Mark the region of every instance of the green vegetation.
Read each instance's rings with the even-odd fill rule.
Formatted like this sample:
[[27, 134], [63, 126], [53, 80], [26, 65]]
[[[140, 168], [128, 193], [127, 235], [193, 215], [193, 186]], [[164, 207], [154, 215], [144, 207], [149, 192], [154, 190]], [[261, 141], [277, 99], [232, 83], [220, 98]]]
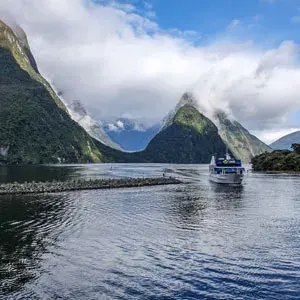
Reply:
[[112, 149], [91, 138], [82, 127], [70, 118], [66, 108], [48, 82], [39, 74], [36, 63], [29, 47], [25, 32], [20, 28], [13, 30], [0, 20], [0, 125], [0, 163], [18, 164], [58, 163], [115, 162], [125, 162], [135, 160], [140, 160], [138, 153], [136, 157]]
[[292, 147], [295, 151], [285, 150], [277, 150], [270, 153], [264, 153], [253, 158], [252, 161], [252, 166], [253, 170], [258, 171], [285, 171], [300, 172], [300, 144], [293, 144]]
[[174, 124], [191, 127], [192, 128], [196, 131], [201, 134], [203, 134], [208, 130], [214, 130], [215, 128], [214, 124], [208, 119], [206, 118], [197, 111], [193, 106], [189, 105], [185, 105], [180, 109], [178, 110], [173, 119], [173, 124]]
[[15, 60], [23, 70], [29, 74], [31, 78], [39, 82], [44, 85], [47, 90], [52, 98], [58, 106], [67, 112], [67, 110], [65, 106], [59, 98], [49, 83], [39, 74], [36, 63], [32, 54], [30, 50], [29, 44], [25, 32], [21, 28], [17, 28], [16, 33], [8, 26], [0, 20], [0, 48], [4, 48], [9, 49], [12, 54]]
[[152, 139], [148, 146], [141, 154], [145, 160], [150, 162], [171, 163], [208, 163], [210, 160], [212, 155], [224, 155], [226, 148], [219, 135], [217, 127], [207, 118], [200, 113], [195, 107], [187, 104], [180, 108], [176, 113], [169, 125], [166, 127]]
[[265, 144], [247, 130], [238, 122], [229, 120], [227, 116], [224, 112], [218, 112], [215, 116], [219, 125], [219, 132], [222, 139], [236, 158], [241, 159], [244, 163], [249, 163], [254, 156], [266, 152], [270, 152], [272, 149]]
[[[220, 117], [222, 140], [215, 125], [195, 108], [192, 100], [181, 106], [159, 134], [155, 136], [144, 151], [133, 153], [125, 153], [111, 148], [95, 140], [87, 134], [85, 130], [70, 118], [65, 106], [47, 81], [40, 75], [25, 34], [19, 27], [13, 31], [9, 26], [0, 21], [0, 159], [0, 163], [17, 164], [106, 162], [151, 162], [174, 163], [208, 163], [213, 155], [222, 156], [225, 152], [225, 142], [229, 147], [230, 151], [238, 158], [249, 161], [253, 154], [257, 154], [270, 149], [253, 136], [238, 123], [229, 121], [226, 117]], [[188, 101], [190, 96], [185, 94], [183, 100]]]
[[78, 125], [69, 116], [65, 111], [58, 107], [43, 84], [40, 83], [31, 78], [29, 74], [20, 68], [9, 49], [4, 48], [0, 48], [0, 125], [0, 163], [9, 163], [13, 164], [24, 163], [52, 163], [63, 162], [67, 163], [76, 162], [99, 162], [105, 159], [96, 146], [92, 138]]

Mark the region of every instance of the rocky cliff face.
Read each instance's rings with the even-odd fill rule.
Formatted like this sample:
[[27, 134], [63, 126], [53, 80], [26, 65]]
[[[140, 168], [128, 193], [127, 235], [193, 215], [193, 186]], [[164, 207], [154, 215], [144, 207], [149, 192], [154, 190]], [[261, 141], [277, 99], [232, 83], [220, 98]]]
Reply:
[[71, 119], [65, 107], [50, 85], [39, 73], [25, 36], [19, 36], [8, 26], [0, 21], [0, 137], [0, 163], [22, 164], [27, 163], [54, 163], [97, 162], [106, 161], [106, 157], [101, 152], [92, 138], [75, 122]]
[[228, 147], [232, 153], [236, 158], [241, 159], [245, 163], [250, 163], [253, 157], [262, 153], [271, 151], [270, 147], [261, 141], [242, 126], [239, 122], [235, 121], [231, 121], [224, 112], [220, 111], [215, 113], [215, 123], [219, 129], [219, 133], [223, 141]]
[[88, 113], [82, 104], [79, 100], [75, 100], [72, 104], [68, 106], [68, 110], [73, 120], [74, 120], [82, 127], [87, 131], [89, 135], [98, 141], [110, 147], [120, 150], [122, 150], [122, 149], [117, 143], [113, 142], [109, 136], [105, 132], [101, 123], [94, 120]]

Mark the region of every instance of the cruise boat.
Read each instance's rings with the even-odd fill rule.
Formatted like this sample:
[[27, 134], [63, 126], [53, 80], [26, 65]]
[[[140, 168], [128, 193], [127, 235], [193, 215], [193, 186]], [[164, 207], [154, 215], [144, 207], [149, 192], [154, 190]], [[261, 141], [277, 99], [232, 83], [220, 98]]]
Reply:
[[243, 179], [245, 170], [242, 166], [241, 160], [238, 160], [230, 157], [230, 156], [227, 152], [225, 158], [220, 158], [216, 160], [214, 155], [212, 158], [209, 167], [209, 171], [210, 175], [209, 179], [213, 182], [217, 183], [230, 184], [241, 184]]

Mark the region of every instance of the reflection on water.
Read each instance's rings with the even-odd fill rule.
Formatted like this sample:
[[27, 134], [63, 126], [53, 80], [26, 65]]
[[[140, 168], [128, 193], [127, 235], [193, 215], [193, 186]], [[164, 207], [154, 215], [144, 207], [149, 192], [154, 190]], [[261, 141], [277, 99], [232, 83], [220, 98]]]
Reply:
[[54, 244], [59, 233], [58, 229], [69, 217], [65, 207], [66, 203], [63, 197], [57, 197], [49, 196], [18, 196], [0, 197], [0, 242], [0, 252], [1, 256], [0, 273], [1, 288], [4, 293], [8, 293], [22, 288], [27, 282], [37, 278], [40, 266], [41, 258], [50, 246]]
[[198, 186], [187, 185], [178, 188], [175, 190], [171, 198], [170, 203], [171, 210], [172, 214], [168, 213], [169, 217], [172, 219], [176, 226], [183, 226], [181, 227], [190, 226], [192, 228], [201, 222], [204, 217], [205, 211], [208, 205], [205, 198], [202, 197], [201, 193], [198, 192]]
[[63, 181], [70, 177], [71, 173], [74, 172], [74, 168], [70, 167], [65, 167], [61, 168], [56, 166], [9, 166], [0, 165], [0, 183], [5, 182], [23, 182], [28, 181], [26, 182], [35, 181], [50, 181], [54, 179]]
[[241, 207], [242, 205], [242, 200], [244, 196], [244, 185], [225, 185], [213, 183], [210, 183], [210, 191], [211, 191], [216, 203], [216, 207], [219, 209], [236, 209]]
[[[164, 165], [112, 165], [97, 165], [87, 166], [80, 165], [64, 167], [54, 166], [28, 170], [33, 181], [38, 177], [48, 180], [49, 176], [68, 178], [152, 176], [157, 176], [164, 171], [187, 182], [178, 186], [164, 186], [111, 190], [69, 192], [45, 195], [0, 197], [0, 299], [299, 299], [300, 281], [300, 207], [299, 176], [250, 173], [243, 186], [225, 186], [209, 183], [206, 166]], [[1, 175], [2, 181], [22, 179], [25, 173], [15, 174], [16, 169], [6, 169], [6, 175]]]

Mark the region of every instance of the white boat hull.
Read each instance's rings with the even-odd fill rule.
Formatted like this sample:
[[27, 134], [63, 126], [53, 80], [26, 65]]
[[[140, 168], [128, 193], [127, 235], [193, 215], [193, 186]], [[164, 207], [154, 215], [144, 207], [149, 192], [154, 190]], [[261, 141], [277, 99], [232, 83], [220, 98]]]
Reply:
[[209, 176], [210, 181], [217, 183], [226, 184], [241, 184], [243, 179], [244, 174], [210, 174], [210, 178]]

